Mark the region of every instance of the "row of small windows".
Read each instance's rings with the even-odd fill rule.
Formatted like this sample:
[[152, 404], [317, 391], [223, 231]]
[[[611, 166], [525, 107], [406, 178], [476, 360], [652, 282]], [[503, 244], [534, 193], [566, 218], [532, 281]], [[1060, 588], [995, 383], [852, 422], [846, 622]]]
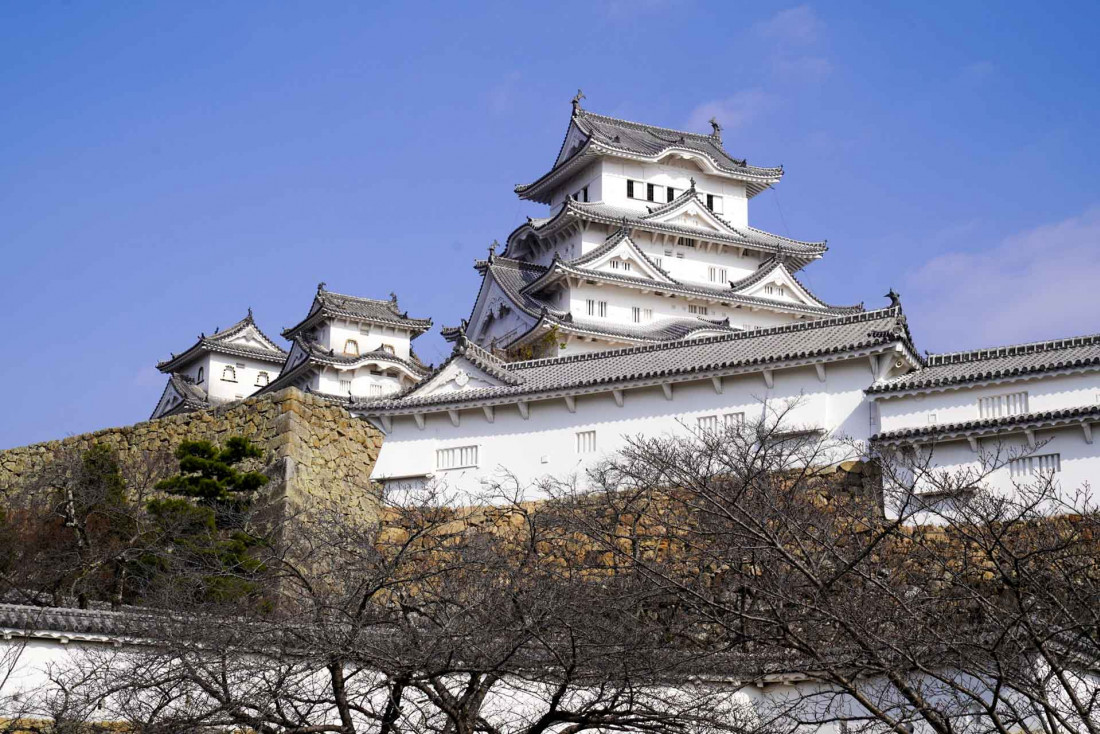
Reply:
[[[586, 299], [586, 315], [606, 319], [608, 315], [608, 301], [593, 299]], [[653, 317], [653, 308], [634, 306], [631, 310], [633, 323], [642, 323], [651, 321]], [[695, 315], [707, 315], [709, 311], [706, 305], [688, 304], [688, 313]]]
[[589, 202], [589, 191], [588, 186], [584, 186], [584, 187], [580, 189], [569, 196], [575, 201], [584, 202]]
[[[677, 189], [673, 187], [653, 184], [635, 180], [627, 179], [627, 197], [633, 199], [652, 202], [668, 203], [672, 201], [678, 196], [683, 193], [683, 189]], [[711, 194], [701, 194], [708, 209], [717, 214], [723, 214], [723, 196]]]
[[[472, 468], [479, 466], [480, 449], [479, 445], [470, 445], [436, 449], [436, 470], [446, 470]], [[703, 432], [716, 432], [720, 426], [727, 430], [736, 429], [744, 425], [745, 414], [741, 411], [717, 415], [701, 416], [697, 418], [698, 429]], [[574, 436], [575, 453], [579, 455], [594, 454], [597, 450], [597, 430], [577, 431]]]
[[[380, 397], [384, 395], [386, 391], [384, 385], [376, 383], [372, 383], [368, 385], [368, 397]], [[351, 395], [353, 381], [350, 379], [339, 379], [340, 392]]]
[[764, 287], [764, 294], [779, 297], [786, 297], [786, 290], [784, 286], [773, 284], [766, 284]]
[[[344, 354], [351, 356], [358, 356], [360, 353], [358, 341], [354, 339], [347, 339], [344, 346]], [[380, 347], [382, 351], [392, 355], [395, 354], [395, 350], [393, 346], [389, 344], [382, 344]]]
[[719, 421], [721, 418], [721, 426], [725, 429], [731, 429], [738, 428], [743, 425], [745, 416], [744, 412], [735, 412], [721, 415], [715, 415], [699, 416], [697, 419], [697, 427], [700, 432], [717, 432], [719, 429]]
[[[245, 369], [246, 365], [243, 363], [237, 363], [234, 365], [224, 365], [220, 379], [225, 382], [237, 383], [238, 379], [236, 371]], [[260, 387], [266, 386], [270, 380], [270, 374], [266, 371], [258, 371], [256, 379], [255, 386]], [[203, 367], [199, 367], [197, 375], [197, 382], [202, 383], [204, 379], [204, 371]]]

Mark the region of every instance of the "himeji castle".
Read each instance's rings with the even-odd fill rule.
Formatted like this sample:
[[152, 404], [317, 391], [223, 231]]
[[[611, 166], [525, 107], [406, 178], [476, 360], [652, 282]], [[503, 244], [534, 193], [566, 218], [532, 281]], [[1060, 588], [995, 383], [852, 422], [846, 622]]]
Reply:
[[[229, 364], [249, 377], [282, 360], [277, 376], [250, 389], [264, 392], [291, 385], [324, 395], [380, 428], [386, 435], [372, 478], [391, 488], [411, 489], [435, 483], [471, 500], [507, 474], [524, 485], [546, 476], [578, 476], [634, 436], [711, 430], [760, 418], [775, 404], [797, 402], [784, 418], [793, 430], [843, 436], [875, 446], [922, 452], [938, 467], [950, 470], [976, 466], [995, 446], [1014, 457], [993, 475], [992, 484], [1006, 488], [1041, 472], [1054, 472], [1060, 484], [1073, 490], [1100, 474], [1100, 457], [1091, 429], [1100, 419], [1100, 335], [945, 354], [918, 353], [897, 293], [887, 293], [880, 308], [825, 303], [802, 283], [797, 274], [827, 253], [825, 243], [784, 238], [749, 226], [749, 200], [783, 178], [782, 168], [753, 165], [726, 152], [717, 120], [704, 135], [606, 117], [584, 109], [577, 94], [560, 149], [547, 172], [514, 190], [521, 199], [547, 205], [546, 217], [528, 218], [474, 265], [482, 280], [468, 317], [442, 331], [454, 349], [444, 364], [430, 370], [412, 353], [411, 340], [432, 326], [428, 319], [410, 318], [390, 302], [343, 296], [319, 289], [306, 319], [282, 334], [293, 343], [285, 355], [247, 320], [160, 365], [171, 377], [155, 416], [250, 393], [208, 381]], [[248, 354], [232, 350], [234, 333], [256, 340]], [[205, 364], [206, 383], [194, 371]]]

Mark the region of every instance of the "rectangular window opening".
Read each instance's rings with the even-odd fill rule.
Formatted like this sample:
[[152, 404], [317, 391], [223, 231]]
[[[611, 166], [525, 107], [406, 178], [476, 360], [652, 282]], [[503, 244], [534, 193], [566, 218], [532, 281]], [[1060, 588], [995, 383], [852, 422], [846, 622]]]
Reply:
[[478, 467], [479, 446], [475, 445], [439, 449], [436, 452], [436, 460], [437, 469], [443, 470]]
[[579, 454], [585, 454], [594, 453], [596, 449], [596, 430], [576, 432], [576, 452]]
[[1054, 474], [1061, 471], [1059, 452], [1050, 454], [1025, 456], [1009, 461], [1010, 477], [1015, 478], [1021, 478]]
[[1010, 393], [980, 398], [978, 402], [979, 408], [979, 417], [983, 419], [990, 418], [996, 418], [1026, 414], [1028, 410], [1028, 391]]

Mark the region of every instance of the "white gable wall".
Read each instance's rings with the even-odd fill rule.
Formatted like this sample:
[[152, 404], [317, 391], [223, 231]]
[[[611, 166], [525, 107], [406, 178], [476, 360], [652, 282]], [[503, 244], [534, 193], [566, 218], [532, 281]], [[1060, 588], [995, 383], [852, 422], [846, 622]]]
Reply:
[[394, 355], [402, 359], [409, 359], [411, 346], [410, 333], [407, 329], [370, 323], [365, 323], [342, 319], [334, 319], [327, 323], [323, 331], [324, 339], [321, 343], [328, 348], [333, 349], [337, 355], [346, 354], [345, 350], [348, 340], [354, 340], [358, 346], [358, 353], [363, 354], [387, 346], [393, 349]]
[[495, 281], [488, 278], [471, 320], [469, 331], [469, 338], [479, 345], [487, 347], [495, 339], [498, 344], [505, 345], [524, 333], [534, 324], [535, 319], [521, 311]]
[[[260, 372], [267, 372], [268, 383], [279, 375], [281, 365], [264, 363], [250, 358], [233, 356], [217, 353], [210, 353], [205, 370], [205, 382], [202, 386], [214, 401], [229, 401], [248, 397], [260, 389], [264, 385], [257, 385]], [[232, 367], [233, 375], [227, 373], [225, 367]]]
[[[705, 173], [694, 163], [684, 161], [647, 164], [620, 159], [605, 158], [598, 162], [601, 181], [602, 202], [634, 209], [645, 214], [650, 206], [667, 203], [667, 196], [658, 196], [656, 202], [642, 201], [627, 197], [627, 179], [638, 180], [664, 187], [673, 186], [680, 194], [691, 186], [691, 178], [695, 179], [697, 191], [701, 194], [715, 194], [723, 197], [723, 212], [721, 216], [735, 226], [748, 226], [748, 200], [744, 183]], [[590, 200], [597, 201], [592, 196], [590, 187]]]
[[796, 315], [734, 306], [725, 306], [703, 299], [694, 300], [681, 295], [672, 298], [625, 287], [613, 286], [598, 286], [586, 283], [569, 289], [569, 308], [575, 318], [587, 320], [600, 318], [587, 315], [587, 300], [608, 302], [608, 315], [605, 320], [610, 324], [633, 326], [632, 307], [652, 308], [654, 321], [663, 318], [693, 318], [698, 315], [690, 313], [689, 305], [693, 303], [708, 308], [704, 318], [715, 320], [729, 317], [731, 326], [735, 328], [760, 328], [788, 324], [798, 320]]

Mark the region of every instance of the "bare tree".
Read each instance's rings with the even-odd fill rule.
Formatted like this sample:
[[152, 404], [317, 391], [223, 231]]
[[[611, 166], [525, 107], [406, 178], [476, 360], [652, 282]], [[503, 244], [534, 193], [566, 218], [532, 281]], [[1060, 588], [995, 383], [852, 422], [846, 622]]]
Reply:
[[69, 447], [58, 452], [50, 462], [24, 482], [1, 488], [2, 512], [0, 539], [0, 589], [7, 599], [35, 605], [60, 605], [71, 602], [86, 608], [90, 601], [108, 601], [116, 606], [135, 600], [142, 580], [134, 577], [135, 565], [172, 531], [168, 528], [158, 528], [145, 511], [145, 503], [151, 495], [153, 481], [167, 472], [168, 455], [144, 454], [135, 460], [123, 461], [108, 447], [96, 444], [85, 450]]
[[638, 575], [591, 574], [586, 554], [574, 555], [576, 539], [557, 514], [520, 507], [455, 510], [426, 497], [419, 504], [387, 505], [382, 523], [366, 527], [337, 514], [316, 513], [292, 521], [278, 536], [294, 539], [284, 547], [267, 545], [268, 596], [263, 605], [214, 606], [209, 600], [169, 616], [136, 620], [133, 635], [149, 642], [141, 653], [105, 654], [80, 666], [80, 675], [99, 670], [98, 684], [87, 688], [87, 695], [103, 702], [103, 715], [151, 731], [191, 732], [232, 728], [266, 732], [513, 732], [527, 734], [594, 731], [701, 732], [747, 731], [756, 728], [732, 688], [684, 685], [700, 652], [668, 645], [676, 620], [660, 619], [648, 613], [649, 585]]
[[774, 698], [765, 709], [787, 724], [835, 724], [909, 733], [915, 727], [935, 732], [1098, 731], [1100, 711], [1100, 515], [1085, 492], [1067, 499], [1048, 475], [1002, 494], [985, 488], [990, 475], [1019, 452], [999, 448], [982, 456], [979, 467], [957, 472], [935, 471], [927, 454], [912, 452], [871, 456], [865, 447], [809, 432], [784, 430], [792, 406], [779, 406], [757, 423], [729, 430], [634, 439], [620, 455], [593, 472], [583, 490], [570, 481], [545, 485], [592, 541], [664, 594], [662, 609], [690, 620], [681, 625], [716, 653], [709, 661], [713, 675], [735, 676], [747, 659], [803, 682], [796, 692]]

